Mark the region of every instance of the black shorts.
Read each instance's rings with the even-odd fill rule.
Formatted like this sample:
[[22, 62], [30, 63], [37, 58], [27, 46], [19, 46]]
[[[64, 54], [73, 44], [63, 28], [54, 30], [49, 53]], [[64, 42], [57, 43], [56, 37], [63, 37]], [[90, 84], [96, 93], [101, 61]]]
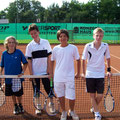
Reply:
[[[50, 92], [50, 82], [49, 78], [42, 78], [41, 81], [42, 79], [42, 83], [47, 94], [51, 93]], [[37, 89], [36, 93], [37, 92], [40, 90], [40, 79], [39, 78], [35, 78], [35, 80]], [[34, 84], [32, 80], [33, 91], [34, 89]]]
[[5, 87], [5, 95], [8, 96], [15, 96], [19, 97], [23, 95], [23, 85], [21, 83], [21, 89], [17, 92], [13, 92], [12, 89], [12, 84], [6, 84]]
[[86, 82], [87, 90], [88, 93], [96, 93], [97, 92], [99, 94], [103, 94], [104, 90], [104, 78], [86, 78]]

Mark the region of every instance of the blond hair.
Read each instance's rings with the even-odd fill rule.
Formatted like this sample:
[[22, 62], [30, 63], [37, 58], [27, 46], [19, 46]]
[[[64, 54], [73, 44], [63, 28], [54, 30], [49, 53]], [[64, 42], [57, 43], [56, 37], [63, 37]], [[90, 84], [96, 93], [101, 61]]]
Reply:
[[103, 29], [98, 27], [99, 28], [94, 29], [93, 31], [93, 35], [97, 33], [98, 32], [103, 33], [104, 35], [104, 30]]
[[[4, 42], [4, 46], [8, 51], [8, 43], [10, 39], [13, 39], [16, 45], [18, 44], [18, 41], [14, 38], [16, 37], [10, 36], [6, 37], [6, 38]], [[16, 49], [16, 46], [15, 47]]]

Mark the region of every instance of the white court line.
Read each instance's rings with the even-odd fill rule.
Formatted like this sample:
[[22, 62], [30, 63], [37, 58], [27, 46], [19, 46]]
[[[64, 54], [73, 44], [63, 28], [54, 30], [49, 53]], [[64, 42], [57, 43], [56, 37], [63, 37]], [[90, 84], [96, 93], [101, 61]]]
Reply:
[[109, 54], [112, 56], [118, 59], [120, 59], [120, 57], [118, 57], [112, 54]]
[[[120, 73], [120, 71], [116, 69], [112, 66], [110, 67], [116, 71], [116, 72]], [[109, 54], [112, 56], [118, 59], [120, 59], [120, 57], [118, 57], [112, 54]]]
[[[120, 73], [120, 71], [115, 68], [112, 66], [110, 67], [118, 73]], [[106, 61], [105, 64], [107, 64]]]
[[113, 69], [118, 73], [120, 73], [120, 71], [116, 69], [112, 66], [110, 67]]

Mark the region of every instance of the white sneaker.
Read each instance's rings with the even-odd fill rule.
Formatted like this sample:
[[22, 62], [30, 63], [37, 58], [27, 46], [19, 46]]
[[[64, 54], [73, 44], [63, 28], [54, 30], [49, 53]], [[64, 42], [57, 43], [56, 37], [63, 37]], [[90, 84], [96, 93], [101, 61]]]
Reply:
[[49, 103], [49, 107], [50, 113], [53, 113], [51, 114], [55, 113], [56, 109], [55, 111], [54, 103], [50, 102]]
[[42, 110], [42, 108], [41, 104], [37, 104], [37, 108], [38, 110]]
[[69, 109], [68, 115], [72, 117], [73, 120], [79, 120], [79, 116], [73, 111], [70, 111]]
[[100, 113], [98, 112], [99, 113], [95, 114], [95, 120], [101, 120], [102, 117]]
[[36, 108], [35, 113], [36, 115], [40, 115], [42, 113], [41, 110], [37, 110]]
[[63, 111], [61, 115], [61, 119], [59, 120], [67, 120], [67, 112], [65, 111]]
[[101, 116], [95, 116], [95, 120], [101, 120]]
[[91, 107], [90, 112], [93, 113], [94, 113], [94, 109], [95, 108]]

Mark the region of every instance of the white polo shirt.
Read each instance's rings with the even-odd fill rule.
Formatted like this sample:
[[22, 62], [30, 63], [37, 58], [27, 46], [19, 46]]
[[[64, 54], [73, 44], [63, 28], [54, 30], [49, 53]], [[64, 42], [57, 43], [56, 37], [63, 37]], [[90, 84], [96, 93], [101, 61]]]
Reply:
[[108, 44], [106, 43], [101, 42], [101, 45], [98, 50], [95, 48], [93, 42], [86, 44], [83, 52], [82, 59], [85, 60], [87, 59], [87, 63], [86, 74], [86, 78], [104, 78], [105, 76], [105, 58], [103, 57], [106, 57], [106, 59], [110, 58], [110, 54]]
[[57, 82], [61, 82], [74, 81], [75, 72], [74, 71], [74, 60], [79, 60], [80, 58], [78, 50], [76, 46], [71, 44], [67, 44], [69, 45], [65, 47], [60, 47], [62, 46], [58, 45], [53, 48], [51, 60], [54, 61], [56, 61], [56, 63], [54, 75], [54, 81]]
[[48, 41], [49, 40], [41, 39], [40, 40], [40, 44], [37, 43], [33, 40], [27, 45], [26, 50], [25, 56], [29, 59], [33, 60], [32, 61], [32, 66], [33, 74], [36, 75], [42, 75], [47, 74], [47, 58], [52, 52], [51, 47]]

